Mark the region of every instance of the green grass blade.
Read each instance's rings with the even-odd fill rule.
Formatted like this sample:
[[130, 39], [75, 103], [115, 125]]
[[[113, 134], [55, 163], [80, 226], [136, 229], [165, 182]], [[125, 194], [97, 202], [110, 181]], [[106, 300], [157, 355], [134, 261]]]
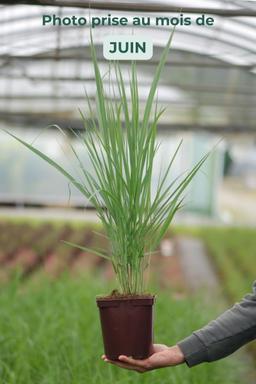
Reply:
[[64, 243], [72, 247], [77, 248], [83, 251], [89, 252], [101, 257], [110, 261], [112, 261], [110, 257], [100, 252], [93, 249], [88, 248], [71, 242], [67, 241], [61, 241]]

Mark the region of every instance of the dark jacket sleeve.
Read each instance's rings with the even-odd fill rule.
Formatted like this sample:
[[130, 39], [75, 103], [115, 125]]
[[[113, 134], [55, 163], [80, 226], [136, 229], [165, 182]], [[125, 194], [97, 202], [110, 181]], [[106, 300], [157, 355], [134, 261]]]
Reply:
[[256, 280], [253, 286], [253, 293], [246, 295], [242, 301], [236, 304], [230, 309], [226, 311], [216, 319], [201, 329], [196, 331], [191, 335], [178, 343], [178, 345], [184, 354], [186, 363], [190, 367], [194, 366], [203, 362], [209, 362], [217, 360], [231, 354], [243, 345], [256, 338]]

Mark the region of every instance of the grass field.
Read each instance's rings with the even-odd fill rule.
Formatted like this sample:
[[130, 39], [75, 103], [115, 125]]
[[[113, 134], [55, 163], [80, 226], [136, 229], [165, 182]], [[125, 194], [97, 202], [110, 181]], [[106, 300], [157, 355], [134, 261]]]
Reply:
[[[100, 357], [103, 351], [97, 308], [95, 302], [95, 295], [111, 291], [111, 285], [105, 285], [96, 277], [73, 278], [67, 275], [55, 280], [44, 277], [40, 274], [37, 279], [28, 280], [25, 284], [17, 279], [2, 287], [0, 295], [0, 384], [8, 384], [94, 384], [127, 383], [170, 384], [213, 384], [218, 383], [233, 384], [241, 382], [241, 376], [247, 383], [246, 374], [239, 369], [235, 357], [211, 364], [206, 363], [190, 369], [185, 365], [151, 372], [141, 375], [135, 372], [120, 370], [101, 361]], [[200, 298], [174, 300], [168, 292], [161, 292], [158, 296], [155, 315], [155, 341], [171, 345], [189, 334], [193, 330], [201, 326], [214, 315], [213, 304], [210, 309]]]

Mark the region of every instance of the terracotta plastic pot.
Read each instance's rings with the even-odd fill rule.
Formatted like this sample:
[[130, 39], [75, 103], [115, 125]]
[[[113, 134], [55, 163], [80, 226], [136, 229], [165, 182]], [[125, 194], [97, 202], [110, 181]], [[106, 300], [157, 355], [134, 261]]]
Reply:
[[110, 360], [117, 360], [119, 355], [123, 354], [138, 359], [143, 359], [148, 357], [150, 353], [150, 349], [153, 342], [153, 306], [155, 298], [154, 296], [140, 296], [142, 297], [130, 298], [97, 298], [96, 300], [99, 308], [102, 332], [105, 354]]

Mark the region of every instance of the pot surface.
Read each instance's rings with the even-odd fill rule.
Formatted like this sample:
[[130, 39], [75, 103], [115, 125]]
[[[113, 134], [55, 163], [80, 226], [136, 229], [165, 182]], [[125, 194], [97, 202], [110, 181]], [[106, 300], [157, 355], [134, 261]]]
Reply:
[[138, 359], [143, 359], [148, 357], [150, 353], [150, 348], [153, 342], [153, 312], [154, 296], [137, 296], [133, 298], [128, 296], [129, 297], [105, 298], [97, 298], [97, 304], [99, 308], [101, 324], [105, 353], [107, 357], [112, 360], [118, 360], [118, 356], [122, 354]]

